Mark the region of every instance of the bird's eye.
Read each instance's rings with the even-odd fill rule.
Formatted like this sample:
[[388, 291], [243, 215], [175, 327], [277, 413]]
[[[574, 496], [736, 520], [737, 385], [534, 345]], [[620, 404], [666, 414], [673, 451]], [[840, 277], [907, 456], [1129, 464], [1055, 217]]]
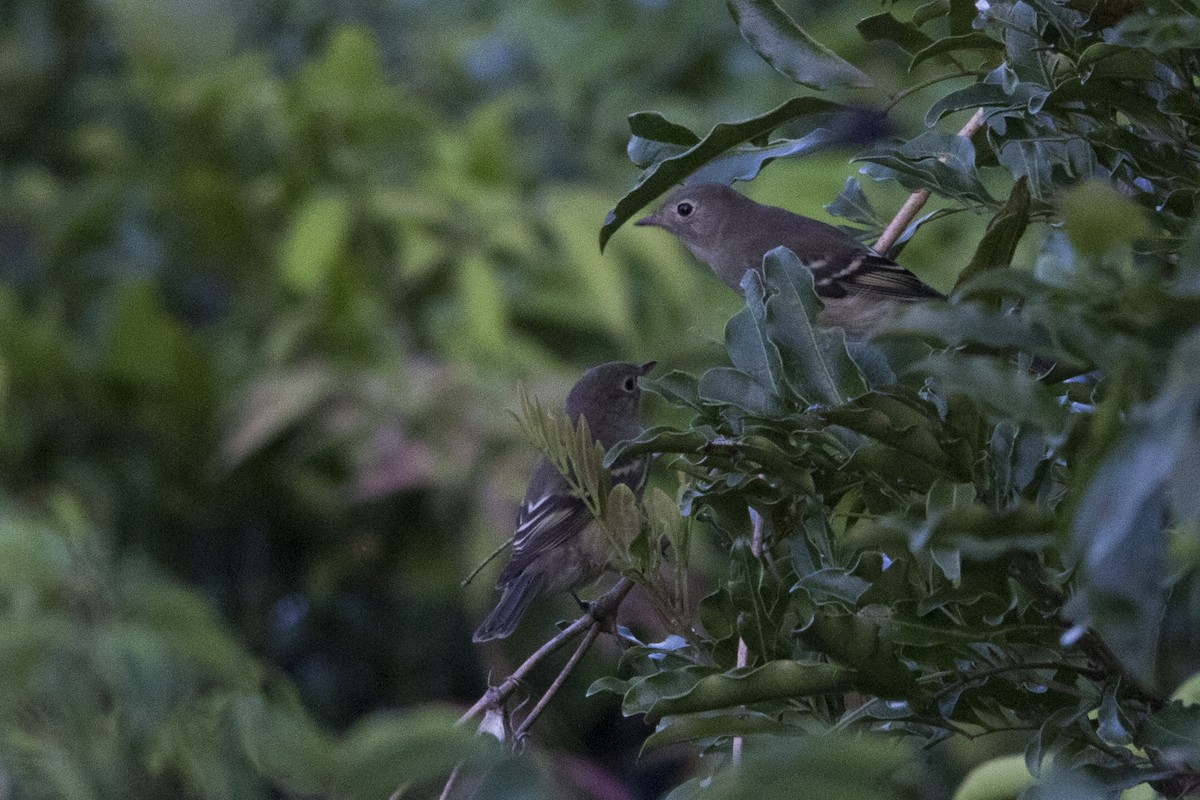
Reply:
[[690, 202], [685, 201], [678, 204], [676, 208], [676, 211], [679, 216], [684, 217], [691, 215], [694, 210], [694, 205]]
[[633, 392], [636, 388], [636, 379], [633, 377], [629, 377], [624, 380], [623, 387], [626, 392]]

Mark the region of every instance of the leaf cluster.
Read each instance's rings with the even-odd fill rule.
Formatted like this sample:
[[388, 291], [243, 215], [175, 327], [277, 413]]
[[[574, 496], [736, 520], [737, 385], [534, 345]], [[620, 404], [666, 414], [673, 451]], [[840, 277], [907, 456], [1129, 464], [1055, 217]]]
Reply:
[[[693, 615], [689, 636], [631, 650], [632, 678], [606, 678], [592, 688], [620, 693], [626, 714], [642, 714], [659, 726], [647, 745], [694, 740], [705, 754], [726, 753], [735, 737], [811, 736], [815, 728], [870, 730], [936, 747], [1002, 733], [1023, 746], [1023, 778], [1009, 796], [1058, 797], [1073, 784], [1105, 797], [1143, 783], [1170, 797], [1194, 789], [1197, 707], [1167, 701], [1200, 666], [1196, 658], [1196, 462], [1200, 418], [1197, 187], [1197, 64], [1188, 13], [1165, 3], [1145, 11], [1049, 2], [995, 2], [982, 10], [955, 1], [922, 5], [908, 21], [886, 11], [859, 23], [863, 37], [907, 53], [913, 85], [892, 95], [892, 105], [948, 84], [924, 116], [928, 130], [857, 155], [866, 176], [940, 198], [942, 208], [909, 224], [901, 243], [923, 224], [961, 210], [990, 216], [989, 224], [950, 301], [908, 307], [869, 344], [815, 325], [820, 304], [803, 264], [787, 250], [774, 250], [742, 284], [746, 305], [726, 326], [727, 366], [664, 376], [648, 385], [667, 402], [694, 415], [689, 425], [655, 427], [607, 457], [659, 452], [686, 478], [679, 509], [716, 533], [729, 567]], [[631, 116], [630, 155], [643, 174], [605, 222], [600, 243], [641, 207], [678, 180], [749, 180], [776, 158], [800, 156], [823, 144], [834, 100], [804, 96], [748, 121], [719, 124], [703, 137], [650, 112]], [[862, 87], [864, 73], [830, 54], [768, 0], [729, 4], [744, 37], [770, 65], [812, 89]], [[828, 209], [872, 235], [885, 220], [852, 178]], [[944, 117], [962, 110], [981, 115], [980, 132], [970, 139], [937, 129]], [[779, 769], [809, 745], [767, 744]], [[751, 551], [750, 510], [765, 520], [762, 557]], [[1159, 747], [1158, 726], [1169, 726], [1180, 748], [1172, 756]], [[1020, 250], [1029, 230], [1041, 241]]]

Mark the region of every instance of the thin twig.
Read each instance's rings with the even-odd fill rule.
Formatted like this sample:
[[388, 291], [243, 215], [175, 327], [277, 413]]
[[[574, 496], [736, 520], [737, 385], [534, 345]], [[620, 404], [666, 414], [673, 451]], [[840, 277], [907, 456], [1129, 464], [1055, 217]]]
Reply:
[[[930, 189], [922, 189], [911, 194], [875, 243], [874, 247], [877, 252], [886, 255], [906, 229], [926, 202], [931, 194]], [[980, 107], [958, 133], [960, 137], [970, 138], [982, 127], [984, 119], [984, 110]]]
[[456, 783], [462, 766], [462, 762], [460, 762], [451, 773], [439, 797], [439, 800], [449, 800], [450, 794]]
[[545, 708], [557, 693], [566, 679], [593, 643], [600, 632], [601, 625], [598, 620], [594, 620], [580, 643], [562, 670], [523, 721], [513, 736], [514, 742], [518, 742], [527, 735], [529, 730], [539, 717]]
[[[749, 512], [752, 524], [751, 552], [756, 558], [760, 558], [762, 554], [763, 536], [763, 520], [760, 514], [754, 509], [750, 507]], [[732, 742], [731, 757], [732, 765], [737, 766], [741, 764], [743, 748], [743, 737], [735, 736]], [[736, 666], [740, 668], [748, 665], [748, 646], [744, 638], [739, 636]]]
[[465, 588], [478, 574], [486, 566], [506, 549], [512, 545], [514, 537], [510, 536], [507, 540], [498, 547], [490, 554], [477, 566], [472, 571], [467, 577], [460, 582], [460, 588]]

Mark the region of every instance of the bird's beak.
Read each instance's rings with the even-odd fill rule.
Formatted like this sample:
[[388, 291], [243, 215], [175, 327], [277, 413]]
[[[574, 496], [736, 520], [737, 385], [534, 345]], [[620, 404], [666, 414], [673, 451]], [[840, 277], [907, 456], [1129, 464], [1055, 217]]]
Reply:
[[656, 366], [657, 362], [655, 361], [649, 361], [639, 367], [639, 375], [646, 375]]
[[633, 224], [636, 226], [640, 226], [644, 227], [649, 226], [659, 226], [658, 220], [654, 214], [652, 214], [638, 220]]

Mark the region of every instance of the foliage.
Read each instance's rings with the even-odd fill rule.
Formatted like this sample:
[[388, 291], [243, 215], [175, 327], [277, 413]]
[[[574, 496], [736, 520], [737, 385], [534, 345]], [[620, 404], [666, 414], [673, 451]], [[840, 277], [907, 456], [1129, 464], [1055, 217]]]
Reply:
[[75, 522], [71, 536], [64, 536], [45, 521], [6, 512], [0, 519], [0, 650], [4, 667], [0, 685], [0, 768], [21, 798], [73, 798], [159, 796], [245, 798], [272, 797], [274, 789], [339, 798], [403, 797], [444, 777], [459, 761], [483, 769], [503, 758], [496, 747], [453, 726], [454, 714], [444, 709], [428, 709], [364, 720], [338, 737], [322, 731], [301, 706], [291, 684], [243, 651], [199, 596], [180, 587], [142, 558], [114, 558], [102, 537]]
[[[470, 2], [428, 4], [166, 3], [12, 0], [0, 12], [0, 249], [0, 510], [38, 512], [62, 502], [112, 557], [96, 568], [111, 585], [125, 561], [156, 564], [154, 581], [131, 581], [129, 592], [152, 599], [163, 586], [211, 607], [228, 624], [209, 654], [222, 676], [269, 675], [274, 698], [290, 680], [317, 725], [343, 731], [374, 711], [472, 699], [504, 656], [471, 649], [469, 617], [487, 600], [484, 582], [463, 593], [458, 581], [496, 535], [507, 532], [531, 455], [506, 415], [522, 377], [546, 394], [569, 382], [583, 364], [672, 346], [683, 361], [696, 361], [706, 344], [677, 338], [678, 330], [720, 325], [702, 277], [664, 243], [631, 239], [598, 256], [592, 223], [608, 202], [597, 167], [622, 159], [618, 119], [581, 147], [569, 138], [617, 95], [607, 60], [584, 61], [557, 47], [573, 24], [615, 43], [631, 14], [678, 35], [679, 48], [703, 40], [680, 65], [712, 84], [688, 95], [698, 104], [717, 104], [728, 78], [722, 53], [738, 36], [719, 20], [630, 4], [610, 15], [530, 1], [523, 15]], [[222, 796], [186, 770], [211, 769], [252, 793], [304, 788], [245, 759], [239, 748], [195, 749], [196, 763], [163, 762], [164, 789], [148, 777], [151, 751], [169, 732], [143, 736], [105, 713], [109, 687], [101, 682], [70, 730], [30, 725], [22, 709], [0, 721], [0, 736], [20, 736], [28, 753], [58, 752], [67, 769], [93, 746], [128, 752], [118, 796]], [[33, 672], [14, 673], [6, 700], [28, 697], [30, 675], [97, 668], [43, 637]], [[168, 655], [139, 679], [147, 698], [176, 691], [172, 674], [191, 670], [182, 656]], [[21, 630], [50, 631], [88, 609], [35, 604]], [[44, 768], [19, 774], [15, 754], [0, 766], [0, 794], [22, 796]], [[224, 710], [234, 686], [169, 708], [208, 727], [201, 698]], [[563, 749], [582, 751], [603, 711], [585, 710]], [[189, 637], [182, 616], [129, 646], [167, 650], [154, 636]], [[679, 97], [671, 66], [636, 96]], [[519, 764], [503, 767], [511, 784], [537, 785]], [[366, 776], [395, 789], [397, 776], [390, 766]], [[0, 600], [5, 613], [28, 594], [23, 584]], [[32, 536], [29, 526], [4, 518], [5, 535]], [[631, 70], [638, 49], [625, 40], [621, 61]], [[63, 534], [67, 524], [49, 514], [41, 524]], [[492, 44], [515, 57], [485, 59]], [[238, 683], [236, 690], [258, 698], [260, 687]], [[440, 741], [421, 726], [423, 748]]]
[[[789, 250], [773, 250], [743, 283], [745, 307], [725, 328], [729, 365], [650, 381], [647, 387], [694, 416], [688, 426], [655, 428], [607, 456], [662, 452], [688, 477], [679, 506], [686, 517], [709, 523], [727, 548], [729, 569], [669, 649], [645, 647], [626, 657], [634, 676], [603, 679], [593, 689], [620, 693], [626, 714], [643, 714], [658, 727], [646, 745], [694, 740], [719, 774], [709, 789], [681, 787], [672, 797], [725, 796], [716, 786], [741, 780], [716, 769], [734, 737], [753, 735], [777, 781], [754, 779], [760, 797], [791, 796], [798, 781], [845, 781], [847, 796], [889, 796], [879, 777], [857, 776], [855, 763], [819, 766], [803, 761], [815, 729], [871, 730], [933, 748], [1001, 732], [1019, 732], [1029, 776], [994, 797], [1109, 796], [1147, 782], [1166, 797], [1191, 792], [1200, 782], [1193, 757], [1200, 706], [1167, 701], [1186, 678], [1199, 670], [1195, 493], [1200, 423], [1200, 231], [1193, 200], [1200, 182], [1196, 40], [1188, 14], [1164, 3], [1145, 11], [1032, 2], [994, 3], [982, 11], [954, 2], [923, 5], [909, 22], [885, 12], [860, 23], [863, 36], [907, 51], [915, 85], [960, 84], [931, 102], [923, 133], [858, 155], [866, 176], [944, 198], [944, 210], [989, 214], [993, 220], [950, 302], [908, 308], [871, 344], [814, 325], [820, 305], [808, 272]], [[701, 137], [663, 118], [631, 117], [631, 153], [646, 154], [641, 178], [605, 223], [601, 240], [682, 175], [752, 177], [775, 156], [818, 134], [833, 102], [806, 97]], [[811, 87], [831, 88], [821, 48], [770, 1], [731, 4], [737, 23], [765, 60]], [[828, 209], [877, 234], [883, 222], [856, 181]], [[971, 141], [935, 127], [953, 112], [980, 110], [985, 124]], [[1027, 227], [1042, 239], [1035, 263], [1011, 266]], [[763, 557], [751, 553], [750, 511], [763, 520]], [[985, 796], [986, 782], [976, 775], [960, 796]], [[734, 664], [739, 640], [749, 652], [745, 668]], [[743, 175], [726, 169], [730, 161], [756, 165]], [[923, 79], [932, 64], [950, 73]], [[765, 136], [788, 122], [784, 139]]]
[[[0, 25], [0, 617], [0, 793], [23, 797], [375, 797], [433, 789], [456, 762], [478, 797], [558, 796], [634, 759], [613, 751], [573, 760], [563, 752], [641, 744], [642, 726], [599, 721], [604, 698], [654, 725], [644, 765], [698, 757], [698, 774], [676, 774], [674, 796], [851, 797], [1095, 797], [1189, 791], [1197, 772], [1198, 705], [1183, 681], [1197, 672], [1200, 299], [1195, 8], [1166, 2], [936, 2], [878, 10], [859, 22], [787, 12], [770, 0], [730, 1], [733, 22], [696, 3], [631, 2], [387, 3], [259, 5], [10, 0]], [[509, 523], [529, 463], [504, 415], [519, 377], [539, 376], [546, 397], [586, 363], [633, 355], [659, 358], [657, 425], [624, 448], [662, 454], [684, 484], [677, 499], [652, 486], [639, 510], [627, 494], [595, 509], [612, 522], [618, 569], [642, 585], [661, 621], [621, 627], [622, 670], [558, 698], [542, 744], [515, 760], [452, 726], [454, 714], [421, 701], [475, 697], [505, 657], [464, 644], [487, 587], [462, 595], [457, 580]], [[726, 363], [714, 365], [705, 337], [726, 299], [663, 238], [612, 234], [679, 178], [772, 179], [848, 143], [865, 143], [856, 163], [872, 184], [849, 178], [827, 209], [868, 239], [881, 231], [896, 193], [930, 189], [934, 209], [907, 226], [905, 255], [980, 222], [974, 256], [940, 250], [917, 270], [961, 275], [952, 302], [913, 308], [870, 345], [810, 326], [820, 304], [792, 255], [776, 251], [725, 329]], [[595, 236], [616, 174], [620, 115], [631, 115], [628, 156], [643, 173]], [[598, 454], [544, 435], [539, 444], [594, 469]], [[982, 108], [985, 126], [970, 142], [952, 135], [958, 121]], [[739, 57], [738, 35], [774, 69], [754, 74]], [[741, 769], [725, 769], [735, 736], [748, 741]], [[508, 647], [525, 648], [546, 619], [530, 620]], [[763, 522], [764, 554], [752, 545], [751, 508]], [[1032, 357], [1057, 366], [1040, 380], [1025, 369]], [[780, 93], [789, 80], [829, 97]]]

